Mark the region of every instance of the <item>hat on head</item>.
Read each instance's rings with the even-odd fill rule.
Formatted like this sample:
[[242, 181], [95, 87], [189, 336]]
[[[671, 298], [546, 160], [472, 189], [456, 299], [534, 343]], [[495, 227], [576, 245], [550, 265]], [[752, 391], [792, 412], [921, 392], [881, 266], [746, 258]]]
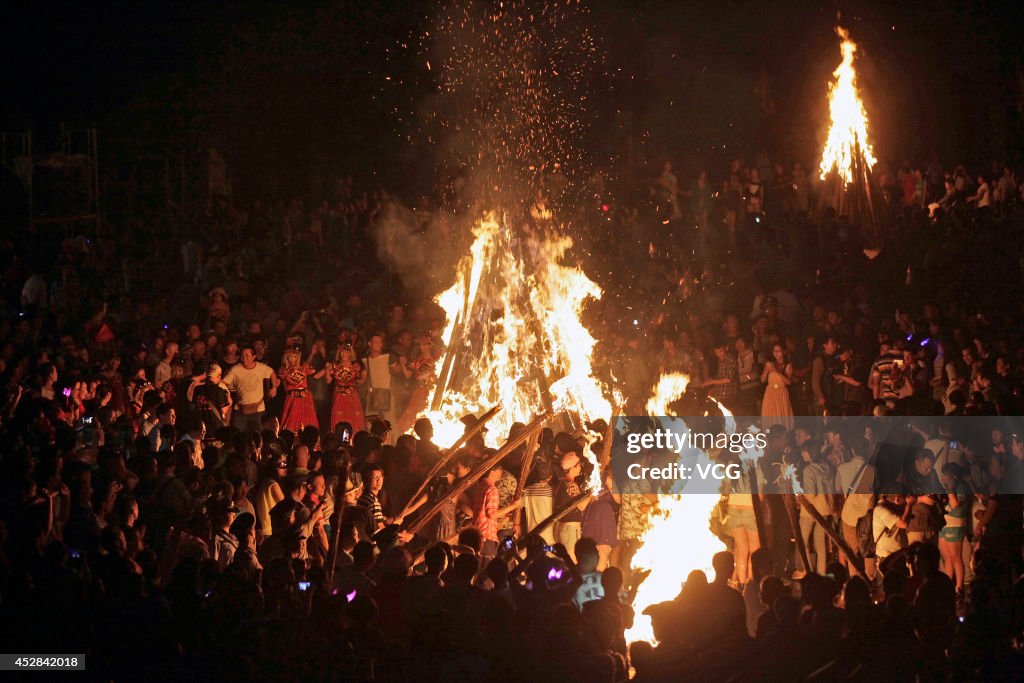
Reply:
[[[460, 421], [465, 427], [466, 431], [472, 428], [479, 422], [479, 418], [473, 414], [469, 414], [462, 417]], [[484, 432], [488, 431], [487, 427], [485, 426], [479, 431]]]
[[215, 517], [231, 513], [235, 513], [239, 512], [239, 508], [237, 508], [231, 500], [222, 500], [224, 499], [212, 501], [209, 505], [207, 510], [209, 517]]
[[[311, 510], [290, 498], [285, 498], [274, 506], [270, 511], [272, 531], [274, 535], [281, 534], [286, 536], [292, 534], [297, 530], [301, 530], [310, 519], [312, 515]], [[288, 523], [289, 519], [294, 513], [294, 521], [290, 524]]]
[[240, 539], [247, 537], [251, 530], [255, 525], [256, 521], [254, 515], [248, 512], [243, 512], [236, 517], [230, 527], [230, 532], [235, 536]]
[[308, 537], [302, 525], [297, 524], [280, 533], [281, 538], [285, 541], [300, 540], [306, 540]]
[[299, 505], [291, 498], [286, 497], [271, 508], [268, 515], [274, 520], [277, 519], [281, 520], [285, 519], [295, 512]]

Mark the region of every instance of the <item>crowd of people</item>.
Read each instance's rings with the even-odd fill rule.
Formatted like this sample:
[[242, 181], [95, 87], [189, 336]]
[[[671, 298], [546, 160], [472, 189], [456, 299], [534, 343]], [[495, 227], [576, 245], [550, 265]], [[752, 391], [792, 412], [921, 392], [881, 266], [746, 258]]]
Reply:
[[[319, 201], [237, 206], [215, 201], [201, 216], [126, 217], [119, 229], [85, 237], [8, 233], [0, 257], [0, 457], [4, 486], [0, 536], [0, 609], [9, 651], [85, 652], [88, 667], [112, 679], [551, 680], [1011, 680], [1020, 667], [1024, 614], [1020, 494], [1000, 484], [1019, 477], [1024, 442], [1008, 428], [960, 434], [956, 418], [1019, 415], [1024, 381], [1020, 243], [1023, 204], [1011, 171], [1000, 168], [996, 189], [938, 167], [879, 176], [893, 220], [880, 245], [836, 212], [819, 207], [808, 174], [760, 159], [730, 164], [720, 181], [703, 172], [684, 189], [669, 166], [642, 191], [611, 205], [602, 186], [580, 204], [578, 248], [607, 292], [585, 314], [596, 339], [595, 370], [639, 414], [658, 375], [675, 371], [691, 377], [677, 411], [715, 399], [738, 415], [761, 416], [771, 438], [761, 470], [725, 492], [717, 525], [727, 549], [713, 558], [713, 575], [682, 576], [676, 600], [647, 608], [659, 645], [627, 642], [636, 591], [646, 575], [630, 566], [658, 496], [619, 491], [612, 480], [600, 422], [575, 432], [547, 429], [495, 462], [496, 450], [527, 427], [494, 436], [481, 429], [441, 467], [430, 421], [421, 418], [441, 355], [442, 311], [404, 291], [402, 277], [375, 256], [373, 224], [386, 195], [339, 181]], [[923, 426], [893, 485], [871, 486], [871, 440], [800, 416], [945, 415], [932, 434]], [[777, 464], [793, 466], [807, 501], [795, 528], [785, 520], [784, 495], [769, 495], [756, 515], [753, 486], [772, 494]], [[595, 461], [605, 488], [586, 495]]]

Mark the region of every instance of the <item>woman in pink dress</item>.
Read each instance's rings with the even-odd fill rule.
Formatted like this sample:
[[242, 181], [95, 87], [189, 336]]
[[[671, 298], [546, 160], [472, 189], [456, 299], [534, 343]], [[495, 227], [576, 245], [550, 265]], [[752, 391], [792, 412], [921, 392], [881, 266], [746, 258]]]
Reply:
[[316, 370], [307, 363], [302, 365], [300, 351], [291, 349], [285, 352], [282, 366], [278, 373], [286, 393], [281, 419], [281, 428], [296, 432], [307, 426], [319, 427], [312, 395], [308, 385], [308, 378], [316, 375]]
[[327, 365], [327, 382], [334, 385], [334, 394], [331, 411], [331, 428], [333, 432], [338, 423], [346, 422], [352, 425], [353, 433], [365, 429], [365, 420], [362, 404], [356, 387], [364, 382], [366, 378], [362, 365], [356, 359], [354, 350], [350, 344], [343, 344], [338, 347], [335, 360]]
[[427, 408], [428, 401], [436, 380], [436, 364], [438, 357], [434, 349], [434, 344], [431, 336], [425, 335], [418, 339], [418, 352], [414, 360], [408, 363], [407, 367], [413, 372], [414, 387], [405, 410], [399, 421], [398, 428], [395, 434], [405, 434], [411, 429], [420, 413]]

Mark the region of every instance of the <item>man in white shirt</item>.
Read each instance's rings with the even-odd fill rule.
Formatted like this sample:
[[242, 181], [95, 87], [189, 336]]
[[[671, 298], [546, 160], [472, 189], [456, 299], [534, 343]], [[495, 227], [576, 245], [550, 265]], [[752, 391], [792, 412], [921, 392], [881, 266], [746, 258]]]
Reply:
[[975, 194], [965, 200], [968, 203], [976, 202], [977, 209], [986, 208], [991, 205], [991, 197], [989, 185], [986, 178], [980, 174], [977, 179], [978, 185]]
[[879, 565], [888, 556], [906, 547], [906, 529], [911, 507], [907, 503], [906, 498], [901, 485], [897, 484], [882, 494], [881, 499], [874, 509], [873, 516], [873, 532], [875, 540], [875, 551]]
[[[232, 368], [224, 379], [224, 383], [235, 396], [234, 409], [230, 423], [240, 430], [258, 432], [261, 428], [261, 419], [266, 410], [265, 399], [275, 397], [280, 381], [277, 376], [269, 366], [256, 360], [256, 355], [253, 346], [248, 344], [242, 348], [240, 363]], [[269, 391], [265, 392], [264, 383], [268, 380], [272, 383]]]
[[368, 339], [369, 349], [364, 361], [367, 372], [367, 395], [365, 412], [367, 416], [376, 415], [394, 425], [397, 423], [397, 414], [405, 407], [396, 405], [394, 388], [392, 382], [392, 375], [404, 374], [408, 379], [412, 374], [406, 363], [406, 359], [383, 351], [384, 341], [380, 334], [374, 334]]

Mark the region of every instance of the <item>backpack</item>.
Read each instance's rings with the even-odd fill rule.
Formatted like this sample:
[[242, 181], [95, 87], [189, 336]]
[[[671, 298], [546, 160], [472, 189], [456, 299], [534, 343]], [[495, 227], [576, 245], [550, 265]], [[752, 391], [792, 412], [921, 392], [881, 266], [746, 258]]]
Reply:
[[873, 532], [873, 517], [874, 507], [871, 507], [865, 515], [858, 519], [856, 525], [857, 547], [856, 549], [859, 555], [864, 558], [870, 558], [875, 557], [876, 551], [876, 539]]
[[[874, 505], [872, 505], [862, 517], [858, 518], [855, 526], [857, 542], [856, 552], [863, 558], [873, 558], [876, 554], [876, 539], [873, 529], [873, 521]], [[847, 498], [853, 494], [860, 483], [867, 466], [870, 462], [870, 458], [866, 458], [846, 493]]]

